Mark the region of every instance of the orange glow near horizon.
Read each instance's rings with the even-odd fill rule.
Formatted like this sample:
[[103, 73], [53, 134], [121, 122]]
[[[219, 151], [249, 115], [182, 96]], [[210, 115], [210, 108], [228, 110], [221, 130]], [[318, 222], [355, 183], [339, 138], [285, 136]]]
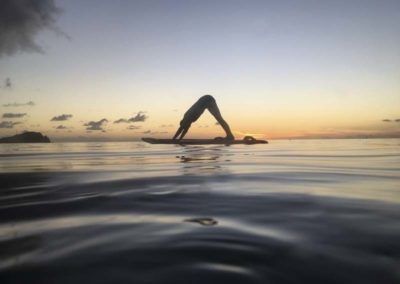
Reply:
[[[176, 1], [167, 5], [157, 5], [149, 1], [123, 1], [118, 5], [103, 0], [101, 5], [72, 1], [58, 1], [61, 13], [53, 15], [58, 29], [71, 37], [71, 41], [40, 29], [33, 34], [29, 28], [26, 35], [39, 45], [33, 51], [31, 46], [20, 47], [20, 40], [0, 47], [0, 138], [25, 131], [40, 131], [56, 141], [103, 140], [132, 140], [145, 136], [172, 137], [186, 110], [202, 95], [211, 94], [215, 98], [223, 116], [239, 139], [247, 135], [265, 139], [300, 138], [400, 137], [400, 59], [398, 49], [400, 37], [399, 3], [390, 1], [376, 10], [376, 4], [349, 5], [332, 1], [318, 1], [306, 4], [307, 8], [296, 9], [284, 1], [259, 1], [238, 5], [229, 2], [216, 4], [206, 1], [184, 1], [178, 5]], [[190, 130], [186, 137], [207, 138], [226, 135], [221, 127], [215, 124], [215, 119], [206, 111]], [[114, 123], [120, 119], [127, 120], [139, 112], [146, 112], [146, 121]], [[72, 114], [67, 120], [55, 121], [50, 119], [63, 114]], [[19, 27], [29, 27], [21, 24], [10, 30], [10, 34], [20, 35]], [[18, 40], [16, 35], [8, 40]], [[4, 50], [4, 46], [9, 47], [14, 50]], [[108, 121], [99, 125], [104, 118]]]
[[[147, 108], [146, 116], [148, 117], [144, 122], [126, 123], [117, 124], [113, 122], [121, 118], [130, 118], [140, 110], [130, 111], [129, 107], [121, 107], [121, 111], [116, 106], [111, 109], [101, 107], [85, 112], [79, 109], [63, 112], [61, 106], [51, 109], [39, 105], [31, 108], [21, 109], [21, 112], [29, 112], [29, 117], [23, 119], [21, 124], [16, 125], [14, 129], [0, 129], [1, 136], [13, 135], [26, 130], [42, 132], [57, 141], [94, 140], [135, 140], [145, 136], [168, 138], [173, 136], [186, 109], [191, 104], [188, 99], [187, 103], [175, 110], [171, 102], [168, 107]], [[306, 102], [304, 107], [290, 111], [285, 117], [283, 109], [279, 111], [259, 112], [256, 106], [251, 114], [239, 115], [234, 110], [242, 107], [232, 105], [227, 106], [225, 101], [215, 96], [219, 103], [222, 115], [229, 124], [236, 138], [240, 139], [247, 135], [262, 139], [317, 138], [383, 137], [398, 136], [400, 123], [394, 121], [386, 123], [382, 121], [383, 112], [374, 114], [375, 120], [360, 112], [352, 116], [351, 110], [339, 109], [337, 116], [334, 110], [320, 111], [308, 111]], [[186, 138], [207, 138], [226, 135], [221, 126], [215, 124], [215, 119], [206, 111], [200, 119], [194, 123], [188, 133]], [[97, 131], [88, 132], [84, 124], [90, 121], [98, 121], [105, 118], [109, 121], [103, 125], [105, 132]], [[51, 117], [61, 113], [70, 113], [74, 116], [67, 121], [57, 122], [50, 121]], [[55, 128], [61, 124], [67, 128], [60, 130]]]

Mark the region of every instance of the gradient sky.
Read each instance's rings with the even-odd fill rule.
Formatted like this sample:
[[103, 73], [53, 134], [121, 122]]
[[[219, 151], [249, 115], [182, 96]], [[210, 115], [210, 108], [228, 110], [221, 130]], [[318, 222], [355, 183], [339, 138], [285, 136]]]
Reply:
[[[314, 137], [373, 137], [400, 136], [400, 99], [400, 0], [294, 1], [166, 1], [61, 0], [54, 2], [63, 12], [55, 16], [57, 28], [43, 29], [33, 36], [44, 52], [29, 50], [18, 50], [14, 54], [0, 56], [0, 111], [2, 115], [6, 113], [27, 113], [23, 118], [2, 118], [0, 122], [22, 122], [10, 128], [0, 128], [0, 137], [27, 130], [40, 131], [56, 140], [110, 139], [133, 139], [144, 136], [166, 137], [173, 135], [183, 114], [201, 95], [210, 94], [215, 97], [222, 113], [238, 138], [248, 133], [265, 138]], [[188, 137], [212, 137], [225, 134], [207, 112], [189, 131]], [[142, 111], [147, 118], [141, 122], [113, 124], [116, 119], [133, 117]], [[98, 130], [87, 131], [86, 123], [108, 119], [102, 126], [105, 132]], [[54, 116], [73, 114], [67, 121], [50, 121]], [[26, 103], [33, 100], [34, 106], [3, 106], [10, 103]], [[55, 129], [59, 124], [68, 128], [60, 130]], [[126, 128], [133, 125], [141, 128], [131, 130]], [[5, 83], [9, 77], [11, 86]]]

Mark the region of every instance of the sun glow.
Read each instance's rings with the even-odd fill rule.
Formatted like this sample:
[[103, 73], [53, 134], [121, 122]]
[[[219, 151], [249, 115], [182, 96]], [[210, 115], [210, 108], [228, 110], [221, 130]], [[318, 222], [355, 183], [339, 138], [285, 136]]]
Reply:
[[235, 134], [237, 134], [244, 137], [247, 136], [251, 136], [255, 138], [265, 138], [266, 136], [265, 134], [259, 133], [255, 133], [243, 132], [235, 130], [232, 132]]

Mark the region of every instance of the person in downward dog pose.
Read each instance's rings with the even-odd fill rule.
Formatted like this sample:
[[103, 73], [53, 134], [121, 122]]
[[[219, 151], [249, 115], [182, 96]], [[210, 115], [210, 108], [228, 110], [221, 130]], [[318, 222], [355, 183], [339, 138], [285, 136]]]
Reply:
[[226, 137], [223, 139], [230, 140], [234, 140], [234, 137], [227, 122], [223, 119], [219, 109], [214, 98], [210, 95], [204, 95], [194, 104], [190, 107], [188, 111], [185, 113], [183, 118], [180, 122], [180, 126], [174, 136], [173, 140], [177, 139], [180, 140], [185, 136], [191, 126], [191, 124], [197, 120], [203, 113], [207, 109], [215, 118], [222, 127], [226, 133]]

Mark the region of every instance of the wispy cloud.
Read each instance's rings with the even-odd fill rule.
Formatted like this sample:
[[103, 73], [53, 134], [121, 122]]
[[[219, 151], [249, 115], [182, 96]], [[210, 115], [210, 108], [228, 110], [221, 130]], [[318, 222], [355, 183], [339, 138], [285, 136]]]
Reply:
[[63, 115], [55, 116], [50, 120], [53, 121], [65, 121], [73, 117], [73, 115], [71, 114], [61, 114]]
[[165, 134], [169, 132], [165, 131], [155, 131], [148, 130], [140, 132], [142, 134]]
[[2, 117], [5, 118], [19, 118], [23, 117], [27, 115], [26, 113], [4, 113]]
[[0, 128], [12, 128], [16, 125], [21, 124], [21, 122], [4, 121], [3, 121], [1, 122], [0, 123]]
[[172, 124], [163, 124], [159, 126], [162, 128], [169, 128], [175, 126]]
[[207, 128], [210, 126], [208, 125], [197, 125], [197, 128]]
[[55, 127], [55, 129], [62, 130], [67, 129], [69, 128], [63, 125], [57, 125], [59, 126]]
[[13, 107], [28, 106], [33, 106], [36, 104], [32, 101], [30, 101], [26, 103], [18, 103], [14, 102], [14, 103], [3, 104], [3, 107]]
[[[400, 129], [396, 129], [392, 128], [391, 129], [379, 127], [377, 128], [372, 126], [368, 127], [353, 127], [349, 128], [337, 127], [325, 127], [321, 128], [317, 131], [309, 132], [301, 130], [298, 134], [289, 138], [308, 139], [335, 139], [358, 138], [362, 139], [369, 138], [400, 138]], [[280, 137], [283, 138], [288, 138], [286, 137]]]
[[129, 120], [127, 119], [120, 118], [122, 119], [119, 119], [113, 122], [114, 124], [125, 123], [129, 123]]
[[34, 40], [38, 33], [44, 30], [51, 30], [58, 33], [62, 33], [55, 24], [56, 18], [60, 11], [55, 4], [54, 0], [1, 0], [0, 3], [0, 58], [4, 55], [13, 55], [19, 52], [43, 52], [42, 47]]
[[400, 119], [383, 119], [382, 122], [400, 122]]
[[129, 130], [136, 130], [142, 128], [139, 126], [131, 125], [126, 128]]
[[108, 122], [108, 120], [104, 118], [98, 121], [91, 121], [83, 125], [86, 126], [86, 130], [91, 131], [101, 131], [105, 132], [104, 128], [103, 130], [103, 125]]

